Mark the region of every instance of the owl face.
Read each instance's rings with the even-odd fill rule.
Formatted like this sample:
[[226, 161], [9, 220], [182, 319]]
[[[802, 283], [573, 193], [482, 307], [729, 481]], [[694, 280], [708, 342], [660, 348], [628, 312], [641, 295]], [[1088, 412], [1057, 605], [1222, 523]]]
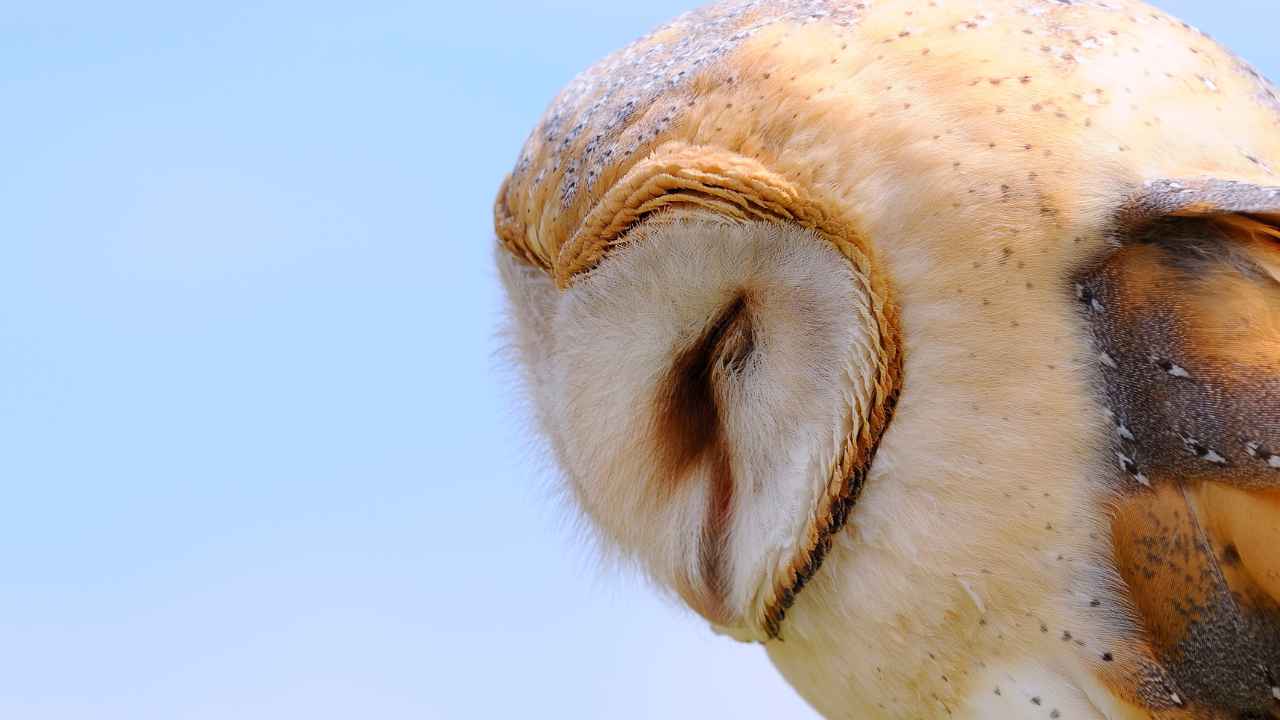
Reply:
[[562, 91], [530, 138], [496, 202], [497, 260], [510, 302], [511, 331], [538, 424], [578, 506], [602, 538], [723, 633], [765, 645], [780, 672], [828, 717], [1263, 718], [1280, 712], [1280, 432], [1280, 191], [1273, 189], [1280, 102], [1269, 84], [1198, 32], [1138, 2], [728, 1], [688, 14], [591, 68]]

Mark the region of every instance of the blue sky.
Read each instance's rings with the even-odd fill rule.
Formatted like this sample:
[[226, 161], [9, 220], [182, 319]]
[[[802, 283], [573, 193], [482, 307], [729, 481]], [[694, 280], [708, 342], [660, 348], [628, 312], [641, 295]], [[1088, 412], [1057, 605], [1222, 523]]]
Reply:
[[[806, 717], [807, 709], [773, 672], [759, 649], [724, 641], [629, 577], [600, 572], [554, 495], [554, 478], [533, 452], [495, 356], [500, 301], [491, 264], [490, 198], [554, 90], [591, 62], [695, 2], [471, 1], [460, 3], [29, 3], [6, 8], [0, 21], [0, 158], [0, 581], [0, 718], [531, 718]], [[1272, 42], [1280, 11], [1270, 0], [1168, 1], [1162, 5], [1223, 39], [1273, 77], [1280, 76], [1280, 52]]]

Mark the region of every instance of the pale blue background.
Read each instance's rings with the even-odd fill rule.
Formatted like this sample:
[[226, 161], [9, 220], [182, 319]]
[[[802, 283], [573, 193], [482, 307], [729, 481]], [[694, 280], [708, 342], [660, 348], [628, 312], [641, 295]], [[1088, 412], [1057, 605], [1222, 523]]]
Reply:
[[[494, 369], [499, 299], [491, 266], [490, 202], [498, 182], [554, 90], [591, 61], [694, 3], [673, 1], [468, 2], [6, 3], [0, 12], [0, 697], [2, 718], [803, 718], [808, 712], [755, 649], [712, 637], [702, 625], [624, 578], [600, 572], [573, 532]], [[1280, 11], [1271, 0], [1164, 3], [1232, 45], [1274, 77], [1280, 72]]]

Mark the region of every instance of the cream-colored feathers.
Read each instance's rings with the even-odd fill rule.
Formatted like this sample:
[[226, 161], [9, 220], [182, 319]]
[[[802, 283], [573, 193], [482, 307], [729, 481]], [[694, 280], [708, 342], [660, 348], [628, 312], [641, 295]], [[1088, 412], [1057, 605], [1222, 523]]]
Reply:
[[[1263, 718], [1280, 714], [1280, 605], [1248, 573], [1271, 567], [1255, 550], [1280, 517], [1280, 420], [1279, 344], [1245, 301], [1224, 309], [1214, 293], [1243, 286], [1261, 306], [1273, 299], [1273, 238], [1238, 228], [1275, 225], [1280, 212], [1280, 101], [1270, 84], [1197, 31], [1134, 0], [727, 0], [683, 17], [583, 73], [557, 99], [526, 145], [495, 206], [502, 275], [538, 424], [581, 510], [601, 537], [728, 635], [763, 642], [782, 674], [829, 718]], [[1223, 358], [1205, 348], [1206, 318], [1239, 341]], [[1245, 500], [1205, 509], [1195, 493], [1231, 484]], [[1249, 670], [1214, 678], [1221, 661], [1205, 648], [1233, 647]], [[1199, 581], [1175, 561], [1195, 548]], [[1201, 515], [1216, 523], [1198, 536], [1188, 530]], [[1231, 508], [1274, 507], [1274, 516]]]

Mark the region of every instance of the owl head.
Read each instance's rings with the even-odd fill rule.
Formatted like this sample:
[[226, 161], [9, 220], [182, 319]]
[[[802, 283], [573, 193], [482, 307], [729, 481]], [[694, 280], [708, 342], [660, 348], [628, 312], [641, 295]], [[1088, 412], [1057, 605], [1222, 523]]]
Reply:
[[1280, 101], [1268, 81], [1194, 29], [1136, 1], [729, 0], [685, 15], [580, 74], [554, 101], [526, 144], [495, 202], [496, 255], [512, 319], [512, 336], [538, 426], [576, 504], [600, 536], [723, 634], [764, 644], [778, 668], [817, 709], [832, 717], [1280, 717], [1280, 366], [1280, 132]]

